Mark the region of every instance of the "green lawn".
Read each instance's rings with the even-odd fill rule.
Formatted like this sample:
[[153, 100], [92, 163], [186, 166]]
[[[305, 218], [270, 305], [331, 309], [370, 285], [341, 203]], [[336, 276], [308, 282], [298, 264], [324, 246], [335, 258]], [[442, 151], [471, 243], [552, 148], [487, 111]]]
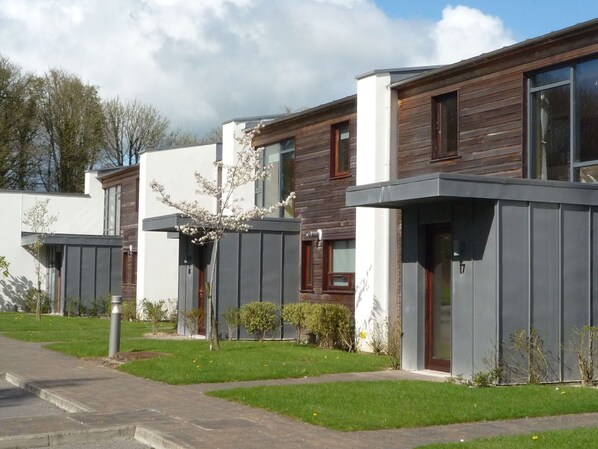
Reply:
[[446, 383], [415, 381], [381, 381], [377, 382], [352, 382], [269, 387], [242, 388], [215, 391], [209, 394], [292, 417], [308, 423], [343, 431], [371, 430], [428, 426], [455, 423], [589, 412], [598, 412], [598, 390], [589, 388], [544, 386], [528, 386], [485, 388], [476, 388]]
[[520, 436], [506, 437], [499, 437], [447, 444], [438, 444], [422, 446], [417, 449], [532, 449], [588, 449], [596, 447], [598, 443], [598, 428], [581, 428], [579, 429], [544, 432]]
[[[148, 359], [128, 362], [118, 369], [138, 376], [172, 384], [186, 384], [303, 377], [333, 373], [374, 371], [388, 368], [388, 361], [385, 357], [366, 354], [320, 349], [290, 342], [270, 341], [265, 342], [249, 341], [221, 342], [222, 351], [210, 352], [208, 342], [197, 340], [158, 340], [140, 337], [150, 329], [149, 324], [123, 322], [120, 352], [157, 351], [167, 355]], [[32, 315], [7, 313], [0, 315], [0, 334], [29, 341], [50, 342], [48, 348], [79, 357], [107, 357], [110, 321], [103, 319], [44, 316], [38, 324]]]

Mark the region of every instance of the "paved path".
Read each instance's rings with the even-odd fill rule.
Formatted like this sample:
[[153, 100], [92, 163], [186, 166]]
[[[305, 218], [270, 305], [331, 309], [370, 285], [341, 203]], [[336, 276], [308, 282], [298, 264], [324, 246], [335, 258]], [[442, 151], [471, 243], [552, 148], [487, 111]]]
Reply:
[[[407, 429], [360, 432], [338, 432], [302, 423], [257, 409], [206, 396], [202, 392], [224, 385], [172, 386], [138, 378], [97, 364], [44, 349], [39, 344], [21, 342], [0, 336], [0, 373], [5, 373], [8, 381], [29, 388], [72, 412], [34, 417], [0, 417], [0, 448], [10, 447], [10, 439], [23, 435], [46, 435], [70, 433], [74, 435], [84, 435], [92, 433], [114, 432], [126, 435], [137, 428], [138, 438], [150, 441], [157, 448], [259, 449], [270, 448], [300, 449], [321, 448], [386, 448], [407, 449], [434, 442], [451, 442], [487, 436], [537, 432], [559, 428], [572, 428], [584, 426], [598, 426], [598, 413], [581, 415]], [[330, 375], [317, 378], [226, 384], [230, 386], [265, 384], [304, 383], [320, 381], [423, 378], [417, 375], [398, 371], [371, 373]]]

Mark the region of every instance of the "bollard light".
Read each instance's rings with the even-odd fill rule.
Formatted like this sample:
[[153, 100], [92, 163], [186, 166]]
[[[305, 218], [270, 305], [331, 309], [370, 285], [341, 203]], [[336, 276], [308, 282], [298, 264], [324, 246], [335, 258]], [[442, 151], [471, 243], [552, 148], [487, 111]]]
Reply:
[[120, 350], [120, 338], [121, 326], [122, 304], [122, 296], [113, 295], [111, 303], [112, 307], [110, 321], [109, 353], [110, 358], [114, 357]]

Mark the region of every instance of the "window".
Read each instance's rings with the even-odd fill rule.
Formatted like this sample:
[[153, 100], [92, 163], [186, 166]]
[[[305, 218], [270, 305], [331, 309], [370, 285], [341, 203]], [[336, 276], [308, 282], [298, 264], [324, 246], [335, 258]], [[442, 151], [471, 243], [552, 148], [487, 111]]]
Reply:
[[586, 182], [598, 182], [598, 59], [593, 59], [535, 73], [529, 79], [530, 110], [529, 115], [529, 159], [530, 163], [529, 176], [537, 179]]
[[[256, 182], [255, 191], [255, 204], [259, 207], [267, 207], [283, 200], [294, 190], [294, 160], [295, 152], [294, 141], [291, 139], [287, 139], [275, 144], [266, 146], [263, 153], [263, 166], [271, 165], [269, 178]], [[291, 204], [275, 212], [270, 216], [279, 217], [294, 217], [294, 204]]]
[[136, 285], [137, 271], [137, 252], [133, 252], [123, 251], [122, 270], [122, 284]]
[[452, 92], [432, 99], [432, 138], [433, 142], [432, 155], [432, 159], [439, 159], [457, 156], [458, 152], [458, 109], [457, 92]]
[[350, 143], [349, 121], [332, 126], [331, 131], [331, 178], [349, 176], [350, 174]]
[[104, 190], [104, 235], [116, 236], [120, 236], [120, 223], [121, 201], [121, 186], [117, 185]]
[[326, 269], [326, 275], [324, 281], [324, 290], [354, 290], [355, 256], [355, 240], [334, 240], [325, 242], [325, 255], [324, 266]]
[[314, 241], [302, 241], [301, 268], [301, 290], [313, 290], [313, 247]]

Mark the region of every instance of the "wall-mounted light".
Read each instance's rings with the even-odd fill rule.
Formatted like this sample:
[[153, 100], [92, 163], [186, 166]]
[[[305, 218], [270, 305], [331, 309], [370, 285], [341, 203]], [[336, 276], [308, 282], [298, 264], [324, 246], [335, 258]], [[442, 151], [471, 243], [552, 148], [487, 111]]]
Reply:
[[322, 240], [322, 231], [323, 230], [319, 229], [314, 231], [309, 231], [305, 233], [305, 237], [307, 238], [311, 238], [316, 239], [317, 246]]
[[131, 255], [132, 255], [133, 250], [133, 246], [131, 245], [129, 245], [128, 251], [130, 256]]

